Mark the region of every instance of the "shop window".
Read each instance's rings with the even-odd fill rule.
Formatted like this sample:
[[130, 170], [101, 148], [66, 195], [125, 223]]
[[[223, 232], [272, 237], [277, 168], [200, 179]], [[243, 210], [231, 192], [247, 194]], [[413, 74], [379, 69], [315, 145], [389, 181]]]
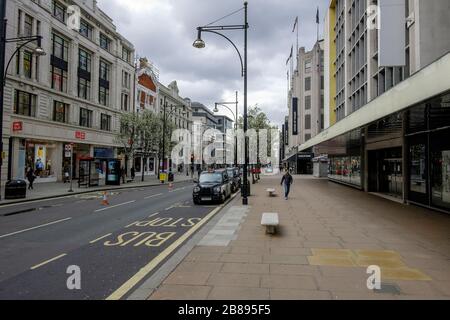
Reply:
[[450, 136], [450, 130], [446, 130], [438, 133], [434, 133], [431, 138], [431, 146], [432, 150], [431, 155], [431, 180], [432, 202], [434, 206], [440, 207], [446, 209], [450, 209], [450, 142], [444, 138]]
[[62, 123], [68, 123], [69, 113], [69, 105], [67, 104], [56, 101], [54, 103], [53, 122], [54, 121]]
[[80, 126], [85, 127], [91, 128], [92, 126], [92, 122], [93, 112], [90, 110], [84, 108], [80, 108]]
[[36, 115], [36, 104], [37, 96], [29, 93], [17, 90], [16, 89], [14, 113], [17, 114], [26, 116], [35, 117]]
[[417, 193], [423, 194], [427, 194], [426, 171], [426, 144], [417, 144], [410, 147], [410, 191]]
[[107, 131], [111, 131], [111, 115], [101, 114], [101, 130]]

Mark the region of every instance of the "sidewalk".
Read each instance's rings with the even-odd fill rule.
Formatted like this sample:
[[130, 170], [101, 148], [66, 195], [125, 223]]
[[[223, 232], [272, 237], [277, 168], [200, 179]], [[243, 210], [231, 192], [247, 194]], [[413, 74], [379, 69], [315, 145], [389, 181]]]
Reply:
[[[141, 181], [141, 176], [135, 178], [134, 182], [123, 184], [119, 186], [103, 186], [87, 188], [85, 187], [78, 188], [78, 180], [73, 180], [73, 193], [69, 193], [70, 183], [57, 182], [45, 183], [34, 183], [34, 190], [27, 190], [27, 195], [26, 199], [8, 200], [4, 200], [0, 201], [0, 206], [9, 204], [22, 203], [28, 201], [38, 200], [80, 194], [108, 190], [112, 190], [128, 188], [134, 188], [156, 186], [161, 185], [160, 181], [158, 180], [156, 176], [146, 176], [144, 182]], [[175, 174], [174, 179], [174, 183], [187, 181], [191, 181], [192, 177], [181, 174]], [[4, 193], [4, 186], [2, 189]]]
[[[242, 207], [238, 198], [217, 224], [197, 245], [148, 299], [250, 299], [300, 300], [312, 299], [450, 299], [450, 216], [414, 206], [406, 206], [324, 180], [296, 176], [290, 200], [286, 201], [281, 194], [280, 177], [265, 177], [257, 184], [252, 186], [252, 195], [249, 208]], [[280, 216], [280, 228], [276, 236], [268, 236], [260, 225], [262, 212], [278, 212]], [[375, 292], [368, 289], [366, 268], [370, 265], [378, 265], [381, 269], [382, 292]], [[276, 187], [279, 196], [270, 199], [266, 193], [267, 187]]]

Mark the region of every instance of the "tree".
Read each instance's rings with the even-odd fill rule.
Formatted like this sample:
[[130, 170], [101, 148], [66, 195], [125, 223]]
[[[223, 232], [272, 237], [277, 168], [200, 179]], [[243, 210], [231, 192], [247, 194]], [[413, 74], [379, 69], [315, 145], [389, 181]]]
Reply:
[[[278, 129], [277, 125], [272, 125], [265, 112], [264, 113], [257, 103], [255, 106], [249, 108], [248, 113], [248, 130], [254, 129], [257, 132], [258, 136], [260, 131], [265, 129], [270, 131], [272, 129]], [[257, 138], [257, 167], [260, 167], [259, 148], [259, 144], [261, 142]], [[267, 145], [268, 151], [267, 149], [269, 155], [271, 152], [271, 134], [269, 133], [267, 137], [268, 141]], [[244, 121], [242, 115], [238, 120], [238, 127], [243, 130], [244, 124], [243, 126]]]
[[[160, 117], [153, 112], [146, 110], [138, 116], [137, 127], [137, 133], [139, 144], [140, 150], [142, 153], [144, 159], [157, 151], [159, 147], [159, 143], [162, 130], [161, 125]], [[144, 166], [142, 166], [142, 181], [144, 181]]]
[[134, 157], [137, 146], [138, 135], [137, 124], [139, 119], [137, 114], [133, 113], [123, 113], [120, 118], [120, 131], [116, 133], [115, 138], [115, 142], [121, 145], [124, 152], [125, 157], [125, 161], [131, 159], [134, 163]]

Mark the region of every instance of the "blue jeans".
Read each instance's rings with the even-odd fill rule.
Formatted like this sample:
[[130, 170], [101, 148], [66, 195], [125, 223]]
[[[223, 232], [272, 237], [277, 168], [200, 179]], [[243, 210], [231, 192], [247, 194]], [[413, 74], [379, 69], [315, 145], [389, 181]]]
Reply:
[[285, 198], [288, 198], [290, 191], [290, 186], [291, 188], [290, 184], [288, 184], [284, 183], [284, 186]]

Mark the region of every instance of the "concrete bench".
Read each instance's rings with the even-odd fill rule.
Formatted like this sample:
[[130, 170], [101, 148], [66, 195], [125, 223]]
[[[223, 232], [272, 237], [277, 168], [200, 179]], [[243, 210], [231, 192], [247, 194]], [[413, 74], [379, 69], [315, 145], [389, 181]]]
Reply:
[[278, 213], [263, 213], [261, 223], [261, 225], [266, 227], [266, 233], [269, 234], [275, 234], [276, 232], [276, 227], [280, 226], [279, 225], [279, 218]]
[[272, 188], [268, 188], [270, 189], [267, 189], [267, 191], [269, 195], [269, 197], [274, 197], [276, 194], [276, 190]]

